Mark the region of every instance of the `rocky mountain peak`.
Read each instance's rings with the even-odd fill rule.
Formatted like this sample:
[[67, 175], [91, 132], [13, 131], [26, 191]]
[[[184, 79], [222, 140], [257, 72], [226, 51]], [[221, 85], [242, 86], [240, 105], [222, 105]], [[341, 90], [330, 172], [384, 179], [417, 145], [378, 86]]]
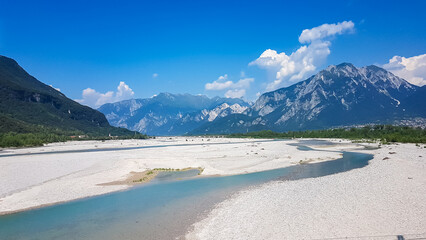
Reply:
[[384, 89], [384, 88], [401, 89], [399, 88], [410, 89], [414, 89], [415, 87], [403, 79], [396, 76], [390, 72], [385, 70], [385, 69], [378, 67], [374, 65], [370, 65], [362, 68], [360, 68], [360, 72], [372, 83], [377, 87]]
[[204, 95], [161, 93], [148, 99], [133, 99], [110, 104], [106, 104], [100, 107], [99, 111], [103, 112], [112, 125], [124, 127], [152, 135], [177, 135], [184, 134], [204, 123], [236, 113], [241, 113], [249, 107], [249, 104], [241, 99], [216, 97], [210, 98]]
[[338, 65], [331, 65], [324, 70], [323, 70], [318, 74], [321, 76], [332, 75], [336, 75], [339, 77], [355, 77], [360, 75], [359, 69], [354, 66], [353, 64], [349, 63], [342, 63]]
[[[337, 65], [331, 65], [310, 78], [290, 86], [262, 94], [252, 106], [241, 114], [227, 117], [218, 122], [214, 121], [209, 125], [194, 132], [204, 132], [213, 129], [219, 133], [266, 129], [281, 131], [325, 128], [342, 125], [376, 122], [387, 122], [408, 117], [426, 117], [426, 111], [419, 108], [409, 108], [407, 104], [408, 98], [414, 95], [419, 88], [377, 66], [370, 66], [358, 68], [348, 62]], [[225, 124], [225, 126], [216, 126], [215, 124]], [[419, 99], [418, 94], [412, 99]]]

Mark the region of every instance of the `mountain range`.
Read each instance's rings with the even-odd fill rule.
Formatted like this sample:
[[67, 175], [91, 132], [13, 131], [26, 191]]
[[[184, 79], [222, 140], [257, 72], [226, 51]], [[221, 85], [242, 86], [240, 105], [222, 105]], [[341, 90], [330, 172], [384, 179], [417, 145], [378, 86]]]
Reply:
[[195, 96], [187, 94], [175, 94], [163, 93], [148, 99], [136, 99], [103, 105], [98, 110], [105, 114], [112, 125], [123, 127], [153, 135], [210, 134], [222, 134], [262, 130], [287, 131], [319, 129], [352, 125], [369, 124], [388, 124], [415, 119], [420, 119], [424, 124], [426, 116], [426, 87], [418, 87], [382, 68], [373, 65], [359, 68], [349, 63], [344, 63], [337, 65], [332, 65], [309, 78], [290, 86], [262, 94], [252, 105], [240, 99], [215, 98], [211, 99], [205, 96]]
[[111, 126], [103, 114], [98, 111], [82, 105], [68, 98], [61, 92], [39, 81], [35, 78], [27, 73], [15, 60], [4, 56], [0, 56], [0, 134], [9, 132], [22, 133], [32, 133], [41, 132], [56, 133], [68, 135], [75, 134], [90, 134], [99, 136], [111, 134], [118, 135], [129, 135], [134, 133], [128, 130]]
[[375, 65], [359, 68], [349, 63], [343, 63], [336, 66], [332, 65], [309, 78], [294, 85], [263, 94], [250, 108], [240, 114], [231, 115], [200, 127], [190, 133], [195, 134], [230, 133], [262, 130], [287, 131], [321, 129], [343, 126], [365, 124], [391, 124], [397, 121], [419, 118], [426, 119], [426, 88], [413, 85], [389, 72]]
[[377, 66], [370, 66], [358, 68], [349, 63], [332, 65], [309, 78], [290, 86], [262, 94], [253, 104], [237, 98], [211, 98], [201, 95], [161, 93], [150, 98], [127, 100], [103, 105], [97, 110], [82, 105], [68, 98], [62, 93], [31, 76], [11, 58], [0, 56], [0, 134], [9, 132], [24, 133], [42, 132], [47, 133], [53, 132], [64, 135], [76, 134], [107, 135], [127, 135], [135, 134], [127, 129], [151, 135], [218, 134], [234, 133], [261, 130], [287, 131], [321, 129], [353, 125], [406, 123], [414, 120], [424, 128], [426, 120], [426, 86], [418, 87]]
[[150, 135], [183, 135], [205, 124], [235, 113], [241, 113], [248, 109], [250, 105], [241, 99], [235, 98], [222, 98], [218, 97], [210, 98], [204, 95], [161, 93], [150, 98], [142, 99], [134, 99], [113, 103], [104, 104], [98, 110], [103, 113], [112, 125], [126, 128]]

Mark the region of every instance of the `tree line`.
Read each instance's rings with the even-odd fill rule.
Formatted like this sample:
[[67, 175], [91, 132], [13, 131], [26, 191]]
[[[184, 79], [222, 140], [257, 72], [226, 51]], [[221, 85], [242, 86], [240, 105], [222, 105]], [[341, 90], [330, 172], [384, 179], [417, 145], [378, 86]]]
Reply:
[[136, 133], [133, 135], [109, 136], [101, 135], [72, 135], [74, 133], [62, 134], [47, 132], [23, 133], [9, 132], [0, 134], [0, 147], [29, 147], [42, 146], [47, 143], [72, 141], [85, 140], [99, 140], [122, 139], [145, 139], [149, 136], [140, 133]]
[[358, 128], [353, 127], [351, 128], [341, 128], [321, 130], [294, 131], [282, 132], [275, 132], [268, 130], [245, 133], [237, 133], [228, 135], [229, 137], [242, 138], [319, 138], [341, 138], [353, 140], [366, 140], [379, 141], [383, 143], [395, 142], [408, 143], [426, 143], [426, 129], [403, 126], [381, 125], [370, 125]]

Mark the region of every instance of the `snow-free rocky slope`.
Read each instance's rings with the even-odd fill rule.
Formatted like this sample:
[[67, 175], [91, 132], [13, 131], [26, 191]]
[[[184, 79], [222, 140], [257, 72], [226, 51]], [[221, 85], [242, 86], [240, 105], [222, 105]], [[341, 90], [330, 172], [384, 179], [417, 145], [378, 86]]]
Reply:
[[222, 118], [235, 113], [241, 113], [249, 107], [249, 104], [241, 99], [229, 98], [209, 98], [203, 95], [159, 93], [161, 94], [145, 99], [135, 99], [127, 100], [115, 103], [109, 103], [101, 106], [98, 110], [106, 115], [109, 122], [114, 126], [123, 127], [150, 135], [180, 135], [185, 134], [201, 126], [206, 123]]
[[385, 70], [376, 66], [370, 66], [358, 68], [348, 62], [336, 66], [332, 65], [306, 80], [287, 87], [263, 94], [253, 105], [241, 114], [233, 114], [204, 125], [191, 132], [193, 134], [210, 134], [242, 132], [268, 129], [278, 131], [284, 131], [314, 129], [320, 129], [358, 124], [375, 123], [392, 123], [393, 121], [418, 117], [426, 118], [426, 110], [425, 106], [426, 98], [425, 89], [415, 86]]

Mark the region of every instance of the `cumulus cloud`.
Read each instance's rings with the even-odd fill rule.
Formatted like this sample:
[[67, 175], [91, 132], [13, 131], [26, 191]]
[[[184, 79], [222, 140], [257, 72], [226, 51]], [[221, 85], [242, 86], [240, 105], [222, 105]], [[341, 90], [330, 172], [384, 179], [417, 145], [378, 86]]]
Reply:
[[246, 92], [246, 90], [244, 89], [232, 89], [234, 90], [229, 90], [225, 93], [225, 97], [228, 98], [240, 98], [244, 96]]
[[225, 97], [238, 98], [242, 97], [245, 95], [246, 91], [250, 86], [250, 85], [254, 80], [254, 78], [243, 78], [238, 81], [239, 82], [234, 82], [230, 80], [228, 80], [228, 75], [226, 74], [224, 75], [219, 77], [217, 80], [210, 83], [205, 84], [205, 89], [211, 91], [218, 91], [227, 90], [226, 94], [225, 92]]
[[350, 32], [354, 30], [354, 23], [351, 21], [346, 21], [336, 24], [326, 24], [310, 29], [305, 29], [299, 37], [299, 42], [302, 44], [308, 44], [302, 46], [294, 52], [290, 54], [286, 54], [285, 52], [278, 53], [277, 51], [270, 49], [265, 50], [256, 60], [252, 61], [249, 65], [256, 65], [274, 73], [275, 77], [274, 81], [270, 82], [267, 86], [266, 90], [271, 91], [281, 87], [287, 86], [307, 78], [310, 74], [314, 73], [317, 68], [323, 64], [331, 52], [330, 49], [331, 42], [329, 40], [330, 37]]
[[153, 73], [152, 78], [157, 78], [159, 74], [157, 73]]
[[87, 88], [83, 90], [82, 95], [82, 99], [76, 99], [76, 101], [84, 105], [85, 105], [89, 106], [93, 108], [97, 108], [106, 103], [110, 103], [129, 99], [133, 97], [134, 93], [133, 91], [125, 82], [121, 81], [118, 86], [116, 92], [110, 91], [109, 91], [105, 93], [100, 93], [95, 90], [91, 88]]
[[227, 81], [228, 79], [228, 75], [226, 74], [224, 75], [219, 77], [218, 80], [214, 81], [211, 83], [209, 83], [205, 84], [205, 89], [208, 90], [223, 90], [229, 88], [233, 85], [233, 82], [231, 81]]
[[335, 24], [324, 24], [320, 26], [312, 28], [313, 29], [304, 29], [299, 37], [299, 42], [303, 44], [304, 43], [308, 43], [331, 36], [343, 34], [347, 32], [353, 31], [354, 27], [354, 23], [351, 21], [343, 21], [343, 22]]
[[422, 54], [424, 55], [415, 56], [407, 58], [406, 57], [396, 56], [392, 57], [387, 64], [382, 66], [389, 71], [413, 84], [418, 86], [422, 86], [426, 85], [426, 54]]

